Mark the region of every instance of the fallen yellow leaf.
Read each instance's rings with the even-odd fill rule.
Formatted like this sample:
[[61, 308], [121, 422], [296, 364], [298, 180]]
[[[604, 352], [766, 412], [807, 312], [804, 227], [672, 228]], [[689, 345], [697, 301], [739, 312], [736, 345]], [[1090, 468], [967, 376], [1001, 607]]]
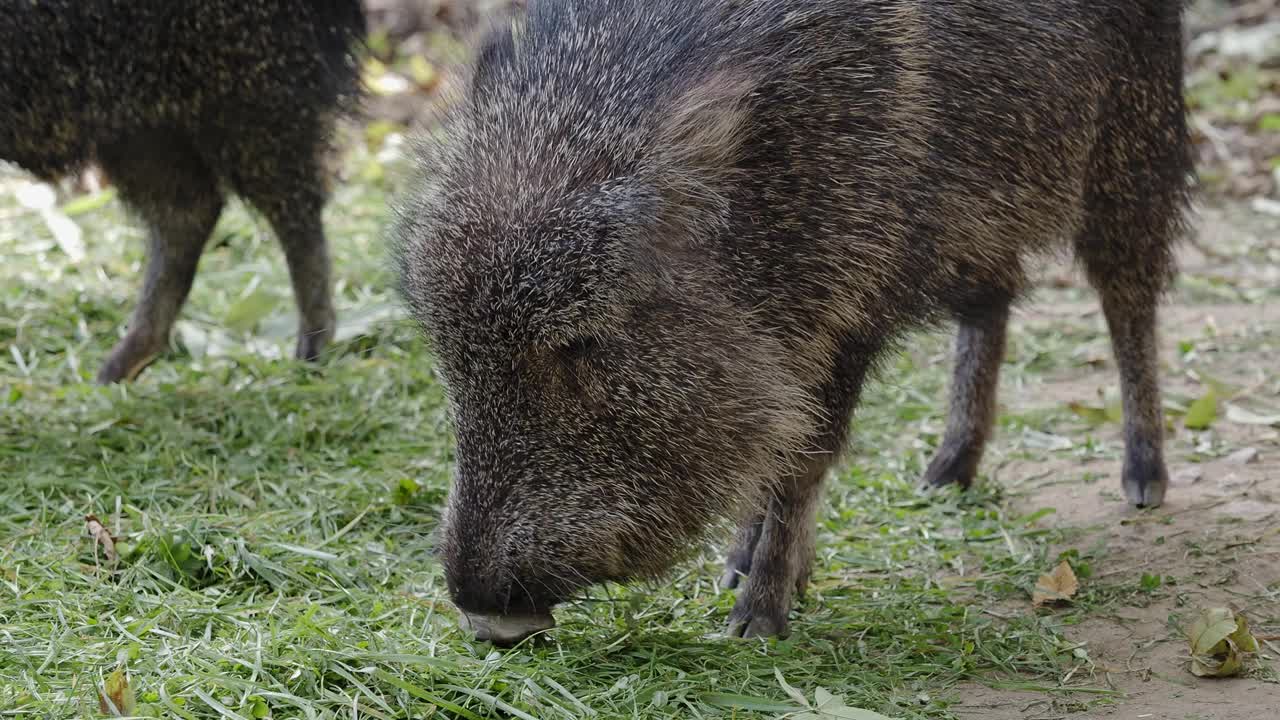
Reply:
[[1038, 607], [1050, 603], [1068, 601], [1075, 595], [1078, 589], [1078, 581], [1068, 561], [1062, 560], [1051, 573], [1040, 576], [1032, 596], [1033, 607]]
[[1208, 429], [1217, 417], [1217, 393], [1211, 384], [1205, 394], [1191, 403], [1184, 418], [1184, 424], [1187, 428], [1195, 430], [1203, 430]]
[[420, 90], [430, 92], [438, 86], [440, 81], [440, 76], [434, 66], [423, 57], [419, 55], [415, 55], [410, 58], [409, 67], [411, 77]]
[[1258, 642], [1250, 632], [1245, 617], [1228, 608], [1214, 608], [1202, 611], [1188, 630], [1192, 658], [1191, 673], [1201, 677], [1227, 677], [1239, 674], [1244, 666], [1243, 654], [1258, 652]]

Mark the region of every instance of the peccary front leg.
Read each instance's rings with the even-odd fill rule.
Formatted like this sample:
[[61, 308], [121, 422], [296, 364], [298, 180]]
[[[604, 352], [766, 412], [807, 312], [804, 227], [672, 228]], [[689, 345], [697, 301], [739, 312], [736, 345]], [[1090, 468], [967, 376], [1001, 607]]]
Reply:
[[823, 475], [830, 464], [830, 457], [807, 462], [803, 470], [788, 481], [770, 502], [750, 563], [750, 574], [744, 587], [740, 589], [737, 600], [729, 618], [728, 634], [741, 637], [759, 637], [782, 636], [787, 633], [787, 617], [795, 597], [800, 595], [809, 578], [815, 550], [816, 512], [821, 493]]
[[814, 452], [798, 456], [796, 471], [780, 483], [758, 523], [753, 520], [742, 528], [727, 563], [725, 585], [736, 587], [746, 575], [728, 622], [728, 635], [743, 637], [785, 636], [788, 631], [787, 616], [795, 599], [802, 596], [809, 580], [815, 553], [817, 511], [824, 475], [837, 459], [847, 440], [850, 418], [875, 351], [847, 340], [837, 360], [830, 380], [819, 394], [824, 412], [816, 427], [817, 433]]
[[948, 421], [943, 441], [925, 473], [924, 483], [933, 488], [955, 483], [966, 488], [971, 485], [995, 420], [999, 369], [1004, 354], [1009, 310], [1009, 300], [1001, 298], [968, 314], [961, 322], [957, 337]]
[[211, 171], [180, 139], [151, 136], [101, 149], [99, 161], [120, 190], [123, 200], [140, 214], [150, 230], [147, 260], [142, 289], [125, 337], [118, 342], [97, 374], [97, 382], [104, 384], [133, 380], [167, 346], [171, 329], [188, 296], [205, 243], [215, 226], [224, 202]]
[[765, 516], [762, 512], [754, 516], [740, 527], [731, 549], [726, 558], [726, 567], [721, 580], [722, 586], [728, 589], [733, 589], [738, 587], [741, 580], [750, 574], [754, 552], [762, 534]]

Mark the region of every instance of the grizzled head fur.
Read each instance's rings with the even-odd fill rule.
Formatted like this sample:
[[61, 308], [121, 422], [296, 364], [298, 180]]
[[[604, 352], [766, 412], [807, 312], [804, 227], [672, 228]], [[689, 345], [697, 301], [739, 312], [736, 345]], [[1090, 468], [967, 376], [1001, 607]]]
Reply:
[[[451, 594], [462, 610], [475, 615], [542, 614], [586, 584], [658, 576], [719, 520], [753, 506], [802, 445], [808, 399], [782, 361], [784, 349], [759, 330], [750, 309], [736, 303], [702, 239], [724, 227], [725, 201], [719, 190], [743, 141], [752, 85], [745, 68], [716, 70], [681, 83], [661, 82], [600, 54], [597, 72], [617, 105], [602, 112], [603, 87], [555, 85], [534, 65], [555, 55], [556, 47], [522, 50], [518, 25], [490, 37], [470, 82], [446, 119], [446, 141], [424, 148], [424, 176], [397, 224], [404, 294], [435, 349], [448, 390], [457, 439], [457, 472], [443, 521], [441, 548]], [[658, 97], [669, 111], [657, 117], [645, 111]]]

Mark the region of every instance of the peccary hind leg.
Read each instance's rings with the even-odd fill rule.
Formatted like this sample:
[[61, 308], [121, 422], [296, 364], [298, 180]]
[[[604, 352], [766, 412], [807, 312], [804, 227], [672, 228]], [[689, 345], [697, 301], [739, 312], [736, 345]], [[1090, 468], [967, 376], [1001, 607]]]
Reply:
[[101, 149], [99, 161], [118, 187], [125, 202], [145, 219], [149, 233], [148, 255], [142, 289], [125, 337], [116, 344], [96, 377], [101, 384], [133, 380], [166, 346], [175, 320], [189, 293], [203, 248], [222, 210], [223, 199], [211, 170], [180, 138], [152, 135]]
[[1157, 308], [1161, 296], [1176, 273], [1173, 245], [1182, 232], [1190, 161], [1183, 108], [1180, 50], [1172, 43], [1158, 51], [1135, 51], [1133, 76], [1146, 78], [1143, 84], [1122, 86], [1122, 94], [1100, 132], [1085, 197], [1086, 223], [1075, 241], [1075, 250], [1101, 300], [1119, 373], [1125, 442], [1122, 484], [1127, 500], [1136, 507], [1155, 507], [1162, 504], [1169, 479], [1163, 455], [1163, 432], [1156, 337]]
[[[295, 358], [313, 362], [333, 336], [336, 322], [331, 293], [331, 263], [322, 222], [322, 212], [326, 198], [318, 161], [310, 155], [296, 156], [288, 154], [293, 148], [276, 148], [280, 154], [258, 159], [256, 172], [237, 178], [244, 196], [266, 216], [284, 251], [299, 314], [299, 327]], [[269, 146], [265, 141], [255, 147]], [[250, 166], [246, 161], [241, 167]]]
[[943, 441], [925, 473], [924, 481], [927, 486], [936, 487], [954, 483], [966, 488], [971, 485], [995, 419], [997, 389], [1000, 364], [1004, 353], [1009, 304], [1008, 299], [998, 299], [962, 319], [956, 342], [956, 356], [952, 382], [948, 421]]
[[1141, 298], [1136, 301], [1096, 281], [1100, 294], [1119, 371], [1125, 442], [1125, 458], [1122, 471], [1122, 484], [1127, 500], [1136, 507], [1156, 507], [1162, 504], [1169, 480], [1163, 456], [1163, 431], [1156, 351], [1156, 301], [1154, 297]]
[[312, 362], [318, 358], [321, 351], [334, 335], [336, 318], [331, 299], [330, 278], [330, 261], [321, 221], [321, 202], [306, 201], [300, 207], [287, 211], [275, 211], [270, 213], [272, 224], [284, 249], [300, 317], [295, 358]]
[[809, 580], [815, 553], [816, 515], [824, 476], [839, 455], [847, 440], [850, 417], [875, 351], [848, 343], [837, 360], [832, 378], [819, 394], [825, 412], [815, 436], [815, 453], [802, 455], [792, 476], [783, 480], [762, 515], [743, 526], [728, 559], [725, 584], [730, 587], [739, 585], [738, 578], [746, 577], [728, 621], [728, 635], [744, 637], [783, 636], [787, 634], [787, 616], [795, 598], [802, 596]]

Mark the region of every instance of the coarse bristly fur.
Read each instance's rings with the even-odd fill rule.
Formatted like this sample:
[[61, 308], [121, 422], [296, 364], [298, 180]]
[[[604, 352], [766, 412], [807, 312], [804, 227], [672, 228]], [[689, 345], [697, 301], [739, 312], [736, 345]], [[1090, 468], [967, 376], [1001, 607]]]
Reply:
[[1027, 262], [1070, 245], [1099, 293], [1112, 334], [1123, 393], [1126, 439], [1123, 487], [1135, 505], [1159, 505], [1166, 485], [1154, 340], [1156, 306], [1169, 280], [1192, 177], [1182, 97], [1181, 5], [1171, 0], [542, 0], [488, 36], [438, 140], [423, 143], [423, 178], [407, 190], [395, 228], [405, 296], [438, 356], [457, 437], [457, 472], [442, 527], [442, 557], [452, 598], [465, 613], [491, 617], [544, 613], [588, 583], [659, 577], [721, 518], [741, 523], [724, 582], [746, 581], [730, 618], [730, 633], [751, 636], [785, 634], [789, 607], [809, 577], [821, 480], [842, 449], [863, 381], [879, 356], [907, 331], [954, 319], [961, 326], [948, 432], [926, 479], [930, 484], [971, 483], [991, 424], [1008, 308], [1027, 289]]
[[320, 215], [328, 193], [321, 166], [337, 119], [355, 110], [359, 92], [358, 50], [366, 29], [360, 0], [7, 0], [0, 4], [0, 157], [48, 181], [90, 162], [97, 163], [118, 187], [123, 201], [147, 223], [150, 236], [145, 279], [129, 328], [97, 375], [100, 383], [133, 379], [167, 344], [172, 325], [186, 299], [203, 248], [221, 212], [227, 191], [237, 193], [267, 217], [284, 248], [301, 318], [296, 356], [314, 360], [332, 335], [335, 321], [330, 288], [330, 264]]

